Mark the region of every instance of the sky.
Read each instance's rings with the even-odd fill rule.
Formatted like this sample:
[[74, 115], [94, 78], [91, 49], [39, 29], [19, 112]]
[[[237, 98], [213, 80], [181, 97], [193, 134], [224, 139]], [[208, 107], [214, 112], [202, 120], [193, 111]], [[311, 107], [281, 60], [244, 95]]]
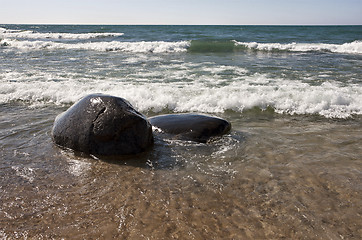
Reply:
[[216, 24], [227, 25], [362, 25], [362, 0], [0, 0], [0, 24], [163, 24], [170, 25], [174, 24], [181, 25], [212, 25]]

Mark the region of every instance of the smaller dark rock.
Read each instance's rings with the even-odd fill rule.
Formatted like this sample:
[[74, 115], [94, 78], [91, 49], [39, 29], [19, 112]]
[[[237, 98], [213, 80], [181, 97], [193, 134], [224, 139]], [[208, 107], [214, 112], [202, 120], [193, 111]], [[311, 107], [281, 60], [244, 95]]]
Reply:
[[98, 155], [124, 155], [140, 153], [144, 151], [153, 144], [153, 138], [152, 127], [146, 117], [135, 110], [129, 102], [122, 98], [107, 95], [97, 94], [93, 94], [87, 96], [82, 99], [56, 118], [52, 131], [52, 137], [54, 142], [61, 146], [86, 153]]
[[219, 136], [225, 134], [231, 130], [231, 124], [227, 121], [223, 119], [215, 117], [198, 114], [170, 114], [168, 115], [162, 115], [149, 118], [149, 120], [153, 126], [158, 128], [162, 130], [162, 132], [173, 135], [173, 138], [183, 140], [187, 140], [205, 143], [212, 137]]

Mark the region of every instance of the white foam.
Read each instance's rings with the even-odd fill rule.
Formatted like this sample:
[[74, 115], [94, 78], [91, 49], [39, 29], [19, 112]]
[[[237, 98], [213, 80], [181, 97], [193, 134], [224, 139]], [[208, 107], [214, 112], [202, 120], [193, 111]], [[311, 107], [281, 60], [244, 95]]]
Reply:
[[8, 33], [19, 32], [22, 30], [16, 30], [1, 28], [0, 26], [0, 34], [3, 33]]
[[34, 181], [36, 175], [34, 169], [29, 167], [12, 166], [12, 169], [15, 170], [16, 175], [17, 175], [25, 179], [30, 182], [30, 183]]
[[240, 45], [252, 49], [264, 51], [270, 51], [277, 50], [297, 52], [321, 51], [325, 51], [337, 53], [361, 54], [362, 54], [362, 41], [354, 41], [350, 43], [338, 44], [313, 43], [288, 43], [284, 44], [280, 43], [268, 43], [246, 42], [239, 42], [235, 41], [235, 45]]
[[123, 33], [41, 33], [27, 30], [27, 31], [18, 30], [14, 30], [2, 28], [0, 28], [0, 38], [4, 38], [19, 39], [17, 38], [26, 39], [80, 39], [78, 40], [87, 39], [99, 38], [116, 37], [122, 36], [125, 34]]
[[[191, 112], [220, 113], [230, 109], [239, 112], [255, 107], [265, 108], [271, 105], [277, 113], [294, 114], [318, 114], [330, 118], [346, 118], [355, 114], [362, 115], [362, 86], [357, 84], [343, 85], [337, 82], [326, 82], [318, 86], [313, 85], [297, 80], [271, 79], [267, 75], [259, 74], [248, 76], [242, 76], [242, 80], [238, 79], [229, 83], [215, 84], [215, 80], [218, 76], [207, 77], [203, 76], [196, 77], [192, 82], [178, 81], [171, 84], [163, 81], [138, 81], [137, 76], [131, 78], [126, 81], [120, 82], [115, 79], [100, 79], [88, 78], [87, 82], [70, 79], [66, 75], [63, 80], [57, 76], [48, 76], [49, 82], [41, 79], [29, 81], [28, 77], [19, 73], [11, 75], [12, 79], [15, 76], [26, 79], [12, 82], [7, 81], [5, 74], [0, 85], [0, 103], [19, 101], [29, 102], [31, 105], [56, 104], [60, 105], [73, 103], [87, 94], [99, 92], [125, 98], [140, 111], [151, 111], [159, 112], [166, 109], [177, 112]], [[176, 71], [164, 72], [164, 79], [172, 78]], [[52, 77], [56, 77], [58, 81], [51, 81]]]
[[12, 39], [2, 39], [0, 42], [0, 46], [5, 46], [9, 48], [16, 48], [22, 50], [26, 50], [61, 49], [84, 50], [107, 51], [114, 51], [135, 52], [139, 53], [152, 52], [158, 53], [175, 52], [186, 52], [190, 43], [189, 41], [169, 42], [160, 41], [144, 42], [121, 42], [117, 41], [105, 42], [98, 42], [76, 43], [65, 43], [46, 41], [23, 41]]
[[163, 133], [163, 130], [162, 129], [155, 126], [152, 126], [152, 131], [155, 132]]

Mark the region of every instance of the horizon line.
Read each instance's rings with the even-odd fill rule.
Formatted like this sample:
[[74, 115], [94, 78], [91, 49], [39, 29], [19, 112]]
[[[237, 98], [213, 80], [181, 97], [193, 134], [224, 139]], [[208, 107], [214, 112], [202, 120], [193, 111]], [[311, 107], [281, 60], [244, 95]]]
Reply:
[[115, 23], [0, 23], [0, 25], [91, 25], [95, 26], [98, 25], [119, 26], [362, 26], [362, 24], [156, 24], [150, 23], [152, 24], [144, 23], [125, 23], [121, 24]]

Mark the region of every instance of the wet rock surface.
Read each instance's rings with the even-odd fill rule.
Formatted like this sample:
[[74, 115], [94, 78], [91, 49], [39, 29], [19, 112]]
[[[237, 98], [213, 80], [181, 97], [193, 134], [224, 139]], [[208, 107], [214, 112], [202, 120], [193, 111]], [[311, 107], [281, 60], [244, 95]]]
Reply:
[[152, 117], [149, 120], [153, 126], [159, 129], [163, 132], [167, 134], [172, 135], [172, 138], [176, 139], [194, 141], [198, 142], [205, 143], [212, 137], [219, 136], [229, 132], [231, 128], [231, 124], [227, 121], [223, 119], [216, 117], [198, 114], [166, 114], [168, 115], [163, 115]]
[[91, 94], [82, 99], [56, 118], [52, 131], [52, 136], [53, 140], [57, 145], [86, 153], [100, 155], [123, 155], [136, 154], [147, 150], [153, 143], [152, 126], [144, 115], [136, 111], [128, 101], [122, 98], [107, 95], [97, 94]]

